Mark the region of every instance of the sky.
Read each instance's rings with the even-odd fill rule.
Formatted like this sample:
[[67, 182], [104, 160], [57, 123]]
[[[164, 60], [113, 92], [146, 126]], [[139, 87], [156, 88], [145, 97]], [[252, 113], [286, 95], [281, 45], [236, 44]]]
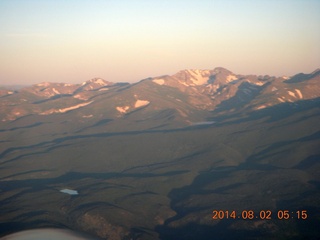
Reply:
[[161, 75], [170, 75], [184, 69], [213, 69], [217, 67], [224, 67], [237, 74], [249, 74], [281, 76], [291, 76], [299, 72], [309, 73], [320, 67], [320, 0], [314, 0], [192, 0], [46, 0], [0, 0], [0, 85], [25, 84], [33, 84], [43, 82], [55, 82], [78, 83], [97, 77], [113, 82], [135, 82], [148, 77], [155, 77]]

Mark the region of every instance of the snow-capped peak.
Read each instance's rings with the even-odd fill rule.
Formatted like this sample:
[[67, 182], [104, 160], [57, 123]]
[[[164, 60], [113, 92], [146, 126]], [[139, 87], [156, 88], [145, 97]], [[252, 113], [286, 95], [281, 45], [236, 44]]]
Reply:
[[191, 69], [187, 69], [179, 72], [173, 76], [183, 82], [183, 84], [188, 85], [200, 85], [207, 84], [210, 76], [210, 71], [208, 70]]
[[111, 85], [114, 83], [112, 83], [100, 78], [94, 78], [89, 80], [88, 80], [84, 82], [81, 84], [81, 88], [84, 90], [94, 90], [102, 88], [102, 87]]

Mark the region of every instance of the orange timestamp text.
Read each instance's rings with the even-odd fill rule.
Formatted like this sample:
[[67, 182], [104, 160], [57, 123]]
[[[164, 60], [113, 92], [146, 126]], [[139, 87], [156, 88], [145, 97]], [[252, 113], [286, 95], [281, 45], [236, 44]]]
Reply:
[[265, 220], [277, 219], [281, 220], [298, 219], [306, 220], [308, 217], [307, 211], [305, 210], [290, 211], [288, 210], [276, 210], [278, 211], [264, 210], [257, 211], [251, 210], [244, 210], [240, 211], [232, 210], [231, 211], [225, 210], [213, 210], [212, 214], [212, 219], [216, 220], [229, 219], [255, 220], [253, 219]]

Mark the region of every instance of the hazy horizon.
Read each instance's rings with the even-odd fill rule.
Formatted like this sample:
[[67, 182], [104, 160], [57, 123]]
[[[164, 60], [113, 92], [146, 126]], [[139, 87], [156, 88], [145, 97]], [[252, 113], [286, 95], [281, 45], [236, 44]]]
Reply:
[[320, 66], [320, 1], [312, 0], [252, 1], [151, 1], [70, 1], [28, 0], [24, 1], [12, 0], [2, 0], [0, 4], [0, 47], [1, 51], [0, 62], [0, 85], [9, 85], [18, 84], [25, 85], [42, 82], [58, 82], [79, 83], [97, 77], [114, 82], [135, 82], [145, 78], [166, 74], [173, 74], [182, 69], [212, 69], [216, 67], [224, 67], [238, 74], [247, 74], [289, 76], [301, 72], [309, 73]]

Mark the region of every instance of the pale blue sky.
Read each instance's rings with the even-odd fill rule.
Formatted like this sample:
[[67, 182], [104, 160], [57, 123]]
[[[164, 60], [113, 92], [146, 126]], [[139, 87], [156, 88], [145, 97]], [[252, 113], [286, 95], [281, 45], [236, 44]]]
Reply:
[[174, 73], [180, 70], [189, 68], [212, 69], [219, 66], [225, 67], [236, 73], [249, 74], [291, 75], [301, 72], [311, 72], [320, 66], [320, 0], [231, 0], [217, 1], [159, 0], [131, 1], [111, 0], [107, 1], [93, 0], [63, 0], [0, 0], [0, 84], [26, 84], [46, 81], [79, 83], [94, 77], [100, 77], [110, 81], [127, 81], [134, 82], [147, 77]]

